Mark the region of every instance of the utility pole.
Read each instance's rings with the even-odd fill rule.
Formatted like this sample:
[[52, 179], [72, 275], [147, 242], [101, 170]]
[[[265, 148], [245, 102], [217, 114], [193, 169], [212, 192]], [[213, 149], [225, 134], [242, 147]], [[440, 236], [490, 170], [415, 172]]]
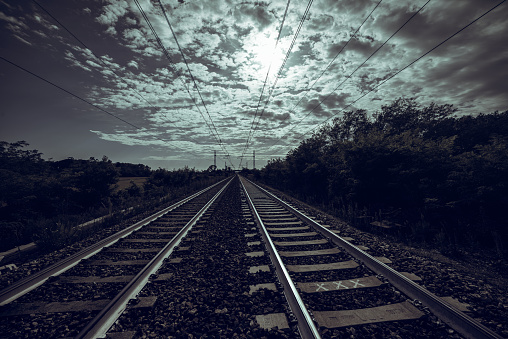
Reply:
[[216, 150], [214, 150], [214, 168], [216, 168]]
[[255, 169], [255, 150], [253, 150], [253, 169]]

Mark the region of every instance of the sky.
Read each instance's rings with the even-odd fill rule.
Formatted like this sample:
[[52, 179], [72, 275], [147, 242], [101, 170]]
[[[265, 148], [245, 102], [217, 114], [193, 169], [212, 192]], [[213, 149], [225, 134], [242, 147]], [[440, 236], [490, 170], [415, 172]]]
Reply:
[[324, 123], [348, 110], [367, 109], [371, 114], [401, 97], [414, 98], [421, 104], [452, 104], [464, 115], [508, 110], [508, 20], [508, 4], [504, 3], [409, 67], [405, 67], [502, 1], [486, 0], [313, 0], [272, 1], [198, 0], [76, 0], [57, 1], [0, 0], [0, 140], [11, 142], [25, 140], [48, 159], [59, 160], [71, 157], [82, 159], [107, 157], [115, 162], [141, 163], [156, 168], [173, 169], [187, 167], [203, 170], [213, 164], [215, 151], [217, 167], [252, 168], [254, 151], [256, 168], [261, 168], [271, 159], [284, 156]]

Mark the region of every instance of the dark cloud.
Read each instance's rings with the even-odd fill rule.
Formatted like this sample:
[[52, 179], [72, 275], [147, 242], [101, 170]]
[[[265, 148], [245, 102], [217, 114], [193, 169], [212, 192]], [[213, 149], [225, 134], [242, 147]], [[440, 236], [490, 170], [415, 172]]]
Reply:
[[351, 40], [347, 46], [346, 54], [347, 53], [357, 52], [353, 54], [356, 54], [360, 56], [360, 57], [365, 58], [371, 55], [378, 46], [371, 39], [363, 37], [359, 37], [357, 36]]
[[284, 103], [284, 101], [280, 100], [275, 100], [274, 99], [273, 104], [278, 107], [282, 107]]
[[332, 93], [323, 103], [326, 107], [330, 109], [335, 108], [340, 108], [346, 105], [346, 99], [352, 96], [351, 95], [350, 93]]
[[[407, 49], [425, 52], [472, 21], [491, 7], [494, 3], [474, 0], [468, 1], [452, 0], [443, 2], [429, 3], [422, 12], [418, 14], [396, 35], [397, 39], [404, 41], [404, 45]], [[495, 24], [508, 27], [507, 23], [501, 13], [489, 13], [488, 22], [478, 23], [462, 32], [437, 50], [434, 55], [447, 55], [458, 46], [469, 43], [483, 37], [482, 26]], [[421, 7], [422, 3], [409, 8], [403, 7], [397, 9], [393, 8], [387, 13], [376, 18], [375, 25], [387, 37], [395, 31]]]
[[358, 86], [360, 89], [362, 93], [368, 92], [374, 90], [380, 83], [389, 78], [392, 74], [393, 73], [388, 73], [385, 75], [381, 77], [374, 74], [368, 73], [366, 73], [359, 76], [358, 77]]
[[373, 0], [343, 0], [339, 1], [333, 0], [326, 0], [320, 5], [325, 8], [326, 8], [331, 12], [341, 13], [346, 15], [349, 14], [363, 14], [369, 7], [373, 7], [375, 3]]
[[468, 52], [468, 58], [458, 59], [451, 59], [444, 62], [428, 72], [427, 76], [429, 80], [435, 83], [441, 83], [441, 87], [451, 93], [459, 94], [465, 100], [475, 100], [483, 98], [496, 98], [500, 99], [507, 96], [508, 90], [508, 84], [506, 80], [508, 77], [508, 70], [506, 66], [507, 55], [501, 51], [497, 54], [491, 50], [481, 48]]
[[334, 24], [334, 20], [333, 16], [325, 14], [322, 14], [315, 16], [311, 14], [309, 22], [306, 25], [306, 29], [310, 31], [315, 31], [319, 32], [328, 30], [332, 28]]
[[287, 112], [283, 113], [278, 113], [271, 111], [265, 111], [263, 114], [262, 118], [265, 120], [274, 121], [282, 121], [287, 120], [290, 116], [291, 115]]
[[236, 7], [233, 14], [235, 18], [239, 25], [244, 26], [248, 24], [255, 28], [259, 31], [262, 31], [271, 25], [274, 20], [274, 18], [267, 8], [267, 5], [263, 3], [255, 3], [253, 4], [243, 4]]
[[319, 105], [321, 101], [321, 99], [312, 99], [308, 101], [305, 104], [303, 111], [304, 114], [308, 114], [308, 113], [312, 112], [312, 115], [316, 117], [321, 118], [330, 116], [330, 115], [329, 111], [324, 108], [323, 104]]

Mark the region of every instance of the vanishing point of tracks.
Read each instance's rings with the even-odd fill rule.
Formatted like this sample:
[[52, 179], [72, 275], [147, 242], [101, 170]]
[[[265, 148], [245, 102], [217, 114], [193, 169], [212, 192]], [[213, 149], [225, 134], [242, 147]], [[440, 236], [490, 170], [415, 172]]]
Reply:
[[[414, 275], [397, 272], [389, 267], [389, 259], [369, 256], [367, 247], [352, 245], [353, 239], [342, 237], [334, 230], [305, 215], [247, 180], [233, 178], [202, 191], [66, 259], [0, 291], [0, 334], [4, 337], [73, 337], [84, 338], [105, 337], [248, 338], [271, 337], [291, 338], [394, 337], [448, 337], [495, 338], [496, 334], [413, 282]], [[440, 321], [447, 323], [453, 330], [443, 325]]]

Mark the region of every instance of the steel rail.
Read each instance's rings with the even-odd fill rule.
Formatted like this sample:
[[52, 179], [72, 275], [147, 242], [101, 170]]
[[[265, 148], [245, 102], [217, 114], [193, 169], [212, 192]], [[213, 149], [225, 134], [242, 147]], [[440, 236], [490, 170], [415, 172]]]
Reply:
[[111, 301], [75, 338], [81, 339], [96, 338], [104, 337], [109, 329], [120, 316], [126, 308], [129, 301], [135, 298], [148, 281], [151, 275], [155, 273], [162, 265], [165, 259], [169, 257], [182, 240], [201, 217], [209, 208], [212, 204], [222, 193], [234, 178], [231, 178], [201, 209], [164, 247]]
[[271, 261], [276, 270], [276, 273], [283, 287], [285, 295], [291, 310], [298, 320], [298, 328], [303, 339], [314, 338], [321, 338], [320, 334], [298, 291], [282, 261], [282, 260], [268, 234], [268, 232], [257, 211], [242, 180], [245, 178], [240, 177], [240, 181], [248, 203], [259, 227], [263, 239], [270, 256]]
[[228, 179], [224, 179], [168, 207], [108, 237], [78, 252], [73, 254], [62, 260], [27, 277], [15, 282], [4, 289], [0, 291], [0, 306], [6, 305], [32, 290], [43, 284], [49, 277], [58, 275], [64, 272], [78, 264], [82, 260], [90, 257], [98, 252], [103, 248], [112, 245], [120, 239], [125, 237], [160, 217], [202, 194]]
[[503, 338], [476, 320], [459, 310], [454, 306], [448, 303], [423, 287], [417, 284], [392, 268], [388, 266], [321, 225], [279, 198], [258, 185], [247, 179], [252, 184], [266, 194], [285, 206], [290, 212], [302, 220], [308, 223], [316, 230], [335, 244], [341, 247], [354, 257], [359, 260], [376, 273], [384, 276], [393, 285], [402, 292], [411, 298], [419, 301], [429, 309], [444, 322], [460, 334], [466, 338], [474, 339], [483, 338]]

